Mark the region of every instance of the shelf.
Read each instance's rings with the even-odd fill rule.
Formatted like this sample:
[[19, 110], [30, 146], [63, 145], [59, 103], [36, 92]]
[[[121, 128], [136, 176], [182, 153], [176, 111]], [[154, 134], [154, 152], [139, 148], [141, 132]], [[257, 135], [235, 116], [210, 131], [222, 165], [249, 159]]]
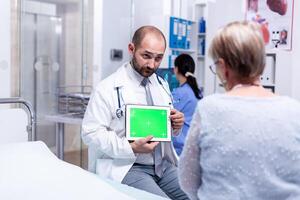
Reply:
[[195, 0], [195, 5], [198, 6], [203, 6], [203, 7], [207, 5], [207, 1], [203, 0]]
[[171, 50], [183, 52], [190, 53], [194, 53], [197, 51], [193, 49], [189, 49], [175, 48], [168, 48]]
[[206, 33], [198, 33], [198, 36], [206, 36]]
[[275, 84], [266, 84], [262, 83], [261, 82], [262, 86], [267, 87], [275, 87]]
[[197, 57], [199, 59], [205, 59], [205, 55], [202, 55], [198, 54]]

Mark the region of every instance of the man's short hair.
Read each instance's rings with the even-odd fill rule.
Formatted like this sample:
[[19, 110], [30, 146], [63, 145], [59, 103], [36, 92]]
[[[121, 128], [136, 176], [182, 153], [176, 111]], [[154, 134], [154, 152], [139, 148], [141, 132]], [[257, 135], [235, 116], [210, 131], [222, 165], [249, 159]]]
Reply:
[[163, 38], [165, 45], [166, 48], [166, 40], [164, 35], [161, 30], [153, 26], [143, 26], [139, 28], [135, 31], [135, 32], [132, 39], [132, 43], [137, 47], [141, 45], [142, 41], [147, 33], [151, 33]]

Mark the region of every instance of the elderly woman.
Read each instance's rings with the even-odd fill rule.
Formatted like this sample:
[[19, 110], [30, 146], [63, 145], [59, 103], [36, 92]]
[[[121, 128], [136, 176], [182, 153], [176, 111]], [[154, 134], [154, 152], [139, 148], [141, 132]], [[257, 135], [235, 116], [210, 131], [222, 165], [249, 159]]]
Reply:
[[227, 93], [222, 94], [215, 94], [204, 98], [199, 102], [193, 118], [184, 149], [179, 160], [179, 178], [181, 186], [191, 199], [212, 200], [281, 200], [286, 199], [293, 200], [300, 199], [300, 103], [288, 97], [277, 96], [262, 87], [259, 80], [265, 65], [265, 53], [264, 44], [259, 27], [255, 24], [244, 22], [233, 22], [221, 29], [213, 39], [210, 48], [210, 54], [215, 61], [210, 69], [218, 76]]

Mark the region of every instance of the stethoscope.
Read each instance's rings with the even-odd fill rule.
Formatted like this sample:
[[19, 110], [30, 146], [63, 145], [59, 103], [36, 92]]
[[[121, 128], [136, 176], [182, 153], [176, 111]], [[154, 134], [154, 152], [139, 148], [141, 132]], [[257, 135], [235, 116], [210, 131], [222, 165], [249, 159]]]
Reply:
[[[117, 118], [122, 118], [120, 117], [124, 116], [124, 111], [122, 110], [121, 103], [121, 98], [124, 99], [121, 97], [120, 86], [119, 86], [117, 87], [116, 88], [117, 95], [118, 101], [118, 108], [116, 110], [116, 114]], [[167, 93], [171, 100], [171, 102], [169, 102], [169, 105], [172, 105], [173, 101], [173, 99], [172, 95], [165, 87], [157, 74], [156, 73], [156, 77], [158, 82], [166, 93]]]
[[118, 108], [116, 110], [116, 114], [117, 118], [121, 118], [124, 114], [123, 115], [123, 110], [121, 108], [121, 104], [120, 95], [121, 97], [120, 92], [120, 87], [118, 87], [120, 86], [116, 87], [117, 92], [118, 104]]

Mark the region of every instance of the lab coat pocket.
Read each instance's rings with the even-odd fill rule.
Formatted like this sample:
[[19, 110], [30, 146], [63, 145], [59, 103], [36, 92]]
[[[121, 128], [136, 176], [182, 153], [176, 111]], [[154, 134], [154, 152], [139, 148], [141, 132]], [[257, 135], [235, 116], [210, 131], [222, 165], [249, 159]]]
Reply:
[[116, 132], [116, 133], [119, 137], [123, 137], [125, 132], [123, 130], [125, 126], [125, 116], [121, 117], [120, 119], [118, 118], [113, 119], [111, 122], [110, 127], [114, 127], [113, 128], [112, 130]]

